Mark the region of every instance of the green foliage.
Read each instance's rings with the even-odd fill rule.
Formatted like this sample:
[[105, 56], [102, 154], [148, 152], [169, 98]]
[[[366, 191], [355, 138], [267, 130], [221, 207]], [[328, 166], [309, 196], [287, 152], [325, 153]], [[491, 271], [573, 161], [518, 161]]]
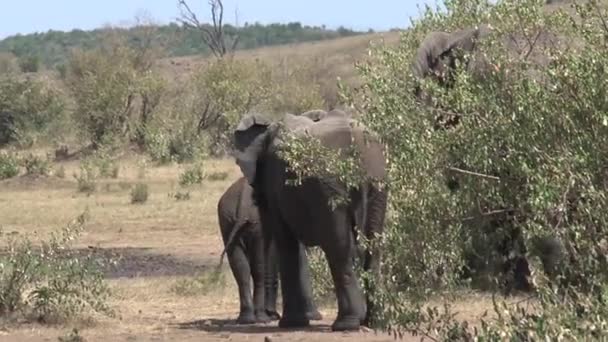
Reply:
[[37, 56], [24, 56], [19, 59], [19, 66], [22, 72], [27, 73], [33, 73], [38, 72], [40, 65], [40, 58]]
[[88, 159], [84, 159], [80, 164], [79, 169], [80, 173], [74, 173], [73, 176], [77, 182], [77, 188], [79, 192], [83, 192], [89, 195], [96, 191], [96, 182], [98, 175], [93, 163]]
[[149, 194], [148, 185], [144, 183], [137, 183], [132, 189], [130, 194], [131, 198], [131, 203], [134, 204], [140, 204], [145, 203], [148, 199]]
[[0, 258], [0, 316], [20, 311], [27, 316], [34, 316], [38, 322], [57, 322], [77, 317], [88, 312], [95, 312], [112, 315], [113, 313], [106, 303], [110, 291], [104, 282], [99, 262], [90, 255], [78, 256], [69, 249], [70, 243], [80, 235], [84, 228], [86, 217], [86, 212], [65, 227], [53, 233], [49, 240], [43, 240], [39, 248], [35, 247], [31, 240], [26, 237], [7, 239], [7, 254]]
[[[358, 66], [363, 85], [340, 95], [347, 104], [362, 111], [360, 119], [369, 128], [380, 135], [387, 147], [390, 197], [385, 233], [380, 242], [384, 251], [380, 278], [374, 282], [377, 310], [373, 322], [376, 327], [398, 334], [408, 332], [424, 335], [436, 340], [585, 340], [606, 338], [606, 302], [608, 234], [606, 151], [600, 148], [608, 143], [608, 120], [606, 114], [607, 81], [603, 75], [608, 66], [608, 58], [604, 49], [608, 32], [603, 24], [608, 13], [596, 0], [574, 6], [573, 18], [561, 11], [547, 11], [541, 0], [501, 1], [495, 5], [483, 0], [445, 0], [443, 9], [434, 12], [429, 8], [401, 37], [397, 47], [379, 46], [370, 49], [370, 59]], [[456, 318], [451, 308], [422, 308], [432, 295], [451, 291], [470, 284], [465, 271], [488, 265], [488, 275], [502, 289], [512, 281], [512, 276], [491, 265], [502, 265], [516, 257], [526, 258], [530, 266], [536, 307], [509, 307], [508, 313], [500, 302], [494, 308], [499, 318], [482, 322], [481, 328]], [[456, 68], [452, 89], [443, 88], [431, 80], [422, 81], [422, 87], [434, 101], [428, 107], [414, 97], [414, 77], [409, 68], [420, 42], [429, 32], [439, 30], [454, 31], [480, 23], [492, 23], [493, 33], [479, 44], [480, 53], [471, 56], [481, 69]], [[292, 166], [304, 171], [295, 175], [300, 179], [309, 174], [345, 175], [347, 184], [356, 165], [346, 165], [343, 158], [331, 158], [310, 142], [295, 142], [286, 154]], [[546, 237], [554, 237], [563, 243], [565, 256], [559, 259], [553, 273], [545, 276], [541, 265], [542, 251], [537, 242]], [[455, 128], [435, 129], [437, 115], [456, 112], [461, 120]]]
[[309, 260], [309, 264], [313, 289], [313, 295], [316, 303], [321, 302], [326, 302], [334, 299], [334, 285], [331, 273], [324, 254], [319, 247], [307, 248], [307, 253]]
[[0, 152], [0, 180], [11, 178], [17, 176], [19, 173], [19, 161], [17, 157], [7, 152]]
[[53, 124], [65, 120], [65, 97], [57, 87], [46, 81], [9, 75], [4, 77], [0, 76], [0, 145], [16, 142], [26, 144], [32, 140], [32, 134], [44, 134]]
[[63, 336], [58, 337], [58, 341], [61, 342], [82, 342], [86, 341], [79, 333], [78, 329], [77, 328], [73, 328], [70, 332]]
[[199, 161], [189, 166], [180, 174], [179, 179], [179, 184], [184, 187], [185, 187], [197, 184], [201, 184], [205, 176], [202, 162]]
[[[154, 37], [154, 41], [168, 52], [169, 56], [181, 56], [211, 53], [201, 40], [199, 31], [190, 29], [172, 23], [164, 26], [146, 25], [139, 25], [126, 29], [119, 28], [99, 29], [90, 31], [74, 30], [69, 32], [53, 31], [42, 33], [13, 36], [0, 40], [0, 52], [12, 52], [18, 57], [35, 56], [39, 58], [42, 64], [51, 67], [64, 64], [69, 57], [69, 52], [74, 49], [84, 49], [100, 45], [109, 33], [114, 33], [123, 37], [130, 48], [138, 49], [142, 43], [147, 41], [143, 37], [142, 31], [148, 36]], [[266, 46], [332, 39], [360, 34], [362, 33], [343, 28], [336, 30], [332, 30], [321, 27], [307, 26], [296, 22], [284, 24], [277, 23], [266, 25], [258, 23], [246, 23], [244, 27], [225, 26], [226, 36], [234, 36], [238, 31], [239, 39], [239, 48], [250, 49]]]
[[275, 88], [272, 93], [272, 97], [269, 101], [268, 108], [275, 113], [301, 113], [313, 109], [325, 107], [325, 102], [321, 92], [321, 86], [320, 81], [315, 73], [316, 67], [311, 63], [295, 63], [285, 60], [273, 70], [273, 83]]
[[146, 127], [161, 99], [164, 89], [164, 82], [152, 68], [145, 57], [148, 51], [133, 50], [118, 38], [110, 37], [99, 48], [83, 51], [74, 51], [69, 59], [66, 81], [74, 97], [76, 103], [75, 120], [95, 148], [110, 142], [128, 138], [135, 139], [139, 144], [144, 144], [144, 134]]
[[51, 164], [49, 160], [45, 158], [33, 154], [29, 154], [21, 160], [26, 171], [26, 175], [33, 176], [49, 176], [51, 168]]
[[6, 53], [0, 52], [0, 76], [12, 74], [17, 74], [20, 70], [17, 62], [17, 58], [11, 53]]
[[191, 199], [191, 196], [189, 191], [183, 191], [185, 192], [179, 191], [178, 191], [174, 193], [169, 193], [169, 197], [173, 198], [177, 201], [186, 201]]

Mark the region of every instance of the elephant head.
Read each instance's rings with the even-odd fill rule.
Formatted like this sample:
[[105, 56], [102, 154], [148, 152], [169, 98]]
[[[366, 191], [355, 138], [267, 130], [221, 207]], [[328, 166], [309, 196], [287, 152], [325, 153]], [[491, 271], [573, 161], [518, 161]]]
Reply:
[[[453, 80], [453, 71], [456, 67], [458, 63], [464, 64], [465, 68], [469, 66], [469, 62], [465, 58], [466, 54], [475, 52], [479, 39], [489, 35], [492, 26], [483, 24], [477, 27], [463, 29], [450, 33], [434, 31], [428, 34], [421, 43], [416, 52], [415, 59], [411, 66], [412, 72], [416, 79], [431, 77], [438, 81], [442, 86], [451, 87]], [[420, 97], [422, 94], [418, 85], [415, 90], [416, 95]]]

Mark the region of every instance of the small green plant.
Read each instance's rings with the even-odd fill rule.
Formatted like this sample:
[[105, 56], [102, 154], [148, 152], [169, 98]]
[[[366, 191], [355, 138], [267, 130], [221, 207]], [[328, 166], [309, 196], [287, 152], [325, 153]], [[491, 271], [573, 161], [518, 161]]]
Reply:
[[63, 336], [58, 337], [58, 341], [61, 342], [85, 342], [86, 340], [80, 335], [78, 330], [77, 328], [73, 328], [70, 332]]
[[77, 182], [77, 188], [79, 192], [90, 194], [96, 191], [96, 181], [97, 175], [95, 169], [93, 165], [89, 160], [85, 160], [79, 165], [80, 173], [73, 175]]
[[215, 171], [217, 172], [213, 172], [208, 175], [207, 178], [210, 181], [223, 181], [227, 179], [229, 175], [229, 173], [225, 171]]
[[308, 248], [307, 251], [309, 261], [313, 290], [313, 294], [315, 301], [322, 302], [327, 302], [334, 297], [334, 286], [330, 270], [327, 263], [324, 253], [318, 247]]
[[181, 296], [186, 296], [205, 295], [213, 291], [224, 288], [226, 286], [224, 273], [220, 269], [216, 269], [193, 278], [181, 279], [176, 282], [172, 288], [173, 292]]
[[144, 203], [148, 200], [149, 194], [148, 185], [144, 183], [137, 183], [133, 188], [130, 193], [131, 197], [131, 203], [134, 204], [140, 204]]
[[90, 255], [76, 255], [70, 249], [70, 244], [83, 232], [88, 215], [87, 210], [65, 227], [53, 233], [50, 239], [42, 241], [41, 246], [35, 248], [29, 237], [8, 238], [6, 253], [0, 259], [0, 316], [17, 312], [43, 323], [65, 321], [91, 311], [113, 316], [113, 312], [106, 303], [109, 294], [109, 290], [103, 279], [102, 264], [95, 258]]
[[186, 201], [191, 199], [191, 196], [189, 191], [183, 191], [185, 192], [179, 191], [175, 192], [168, 195], [178, 201]]
[[22, 161], [24, 167], [26, 171], [26, 175], [33, 176], [49, 176], [51, 168], [50, 162], [46, 159], [32, 154], [27, 155]]
[[179, 177], [179, 184], [184, 187], [196, 184], [201, 184], [205, 176], [203, 170], [202, 164], [200, 162], [196, 162], [186, 169]]
[[19, 164], [18, 160], [14, 155], [4, 152], [0, 152], [0, 180], [11, 178], [17, 176], [19, 173]]

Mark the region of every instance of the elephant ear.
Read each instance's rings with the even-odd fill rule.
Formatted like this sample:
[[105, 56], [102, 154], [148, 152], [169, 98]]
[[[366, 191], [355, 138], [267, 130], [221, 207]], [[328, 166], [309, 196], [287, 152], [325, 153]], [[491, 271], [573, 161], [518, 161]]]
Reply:
[[268, 136], [270, 129], [273, 125], [269, 117], [256, 113], [247, 115], [242, 118], [234, 132], [234, 141], [236, 162], [250, 185], [254, 185], [256, 176], [258, 160], [265, 151], [268, 145]]

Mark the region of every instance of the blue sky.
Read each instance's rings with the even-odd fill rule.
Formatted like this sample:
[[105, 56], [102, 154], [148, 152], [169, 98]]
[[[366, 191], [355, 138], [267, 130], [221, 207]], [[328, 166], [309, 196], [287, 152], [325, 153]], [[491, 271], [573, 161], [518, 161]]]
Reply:
[[[89, 29], [100, 27], [107, 24], [118, 25], [130, 25], [137, 14], [146, 13], [161, 24], [173, 21], [179, 14], [176, 0], [4, 0], [0, 0], [0, 38], [19, 33], [45, 32], [50, 29], [56, 30]], [[378, 30], [385, 30], [395, 27], [404, 27], [409, 25], [409, 17], [419, 14], [417, 6], [426, 3], [435, 4], [435, 0], [224, 0], [227, 22], [234, 23], [234, 12], [238, 9], [239, 24], [258, 21], [262, 23], [298, 21], [310, 25], [326, 25], [333, 28], [340, 25], [361, 30], [371, 28]], [[192, 7], [207, 16], [207, 0], [190, 0]]]

